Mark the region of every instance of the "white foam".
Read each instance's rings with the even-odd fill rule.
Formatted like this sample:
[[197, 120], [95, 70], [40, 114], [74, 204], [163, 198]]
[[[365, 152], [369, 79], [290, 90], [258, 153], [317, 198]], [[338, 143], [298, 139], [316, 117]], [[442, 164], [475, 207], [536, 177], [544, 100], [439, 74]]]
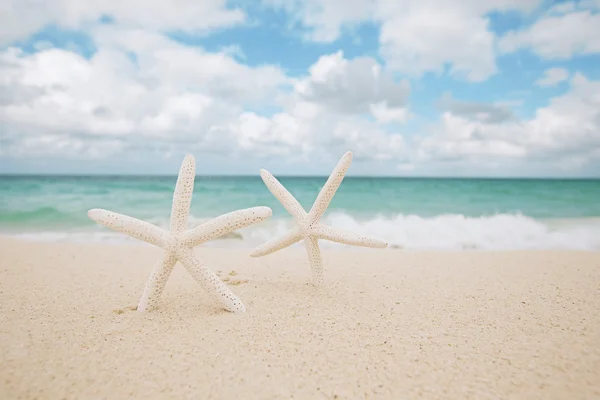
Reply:
[[[478, 217], [468, 217], [458, 214], [441, 215], [427, 218], [414, 215], [397, 215], [390, 218], [381, 216], [368, 219], [359, 219], [342, 212], [335, 212], [325, 216], [325, 222], [333, 226], [366, 234], [386, 240], [392, 248], [423, 250], [429, 249], [442, 250], [494, 250], [549, 249], [600, 250], [600, 218], [537, 220], [520, 214], [502, 214]], [[100, 242], [110, 244], [144, 244], [142, 242], [99, 226], [91, 229], [65, 232], [23, 232], [10, 235], [25, 239], [58, 242]], [[251, 248], [285, 232], [292, 227], [291, 219], [272, 218], [264, 223], [239, 230], [242, 238], [232, 236], [227, 239], [210, 242], [205, 245], [214, 246]], [[342, 245], [320, 240], [322, 247], [341, 247]], [[190, 225], [194, 227], [205, 220], [196, 217]], [[167, 221], [151, 221], [164, 228], [168, 226]], [[301, 242], [293, 246], [302, 246]]]
[[412, 215], [397, 215], [392, 218], [379, 217], [362, 222], [344, 213], [336, 213], [329, 216], [329, 223], [335, 226], [359, 231], [385, 239], [394, 247], [413, 249], [434, 249], [457, 250], [476, 249], [489, 250], [540, 249], [561, 249], [600, 250], [600, 219], [579, 219], [542, 221], [521, 215], [502, 214], [478, 217], [467, 217], [455, 214], [441, 215], [429, 218]]
[[[596, 218], [539, 221], [523, 215], [502, 214], [478, 217], [468, 217], [458, 214], [441, 215], [427, 218], [414, 215], [399, 215], [389, 218], [383, 216], [362, 220], [341, 212], [334, 212], [325, 217], [325, 222], [330, 225], [380, 238], [387, 241], [392, 248], [414, 249], [421, 250], [431, 249], [440, 250], [497, 250], [544, 249], [600, 250], [600, 219]], [[280, 221], [279, 225], [259, 227], [252, 233], [253, 241], [261, 237], [264, 241], [289, 229], [288, 225]], [[331, 242], [320, 241], [323, 247], [342, 246]]]

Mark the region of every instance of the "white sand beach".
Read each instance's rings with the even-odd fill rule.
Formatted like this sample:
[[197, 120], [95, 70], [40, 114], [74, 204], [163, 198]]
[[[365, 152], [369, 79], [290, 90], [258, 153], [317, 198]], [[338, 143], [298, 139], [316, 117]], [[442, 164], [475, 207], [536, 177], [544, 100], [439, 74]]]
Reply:
[[5, 399], [388, 399], [600, 399], [600, 253], [556, 251], [479, 252], [408, 252], [390, 249], [324, 250], [326, 286], [320, 290], [309, 284], [310, 272], [304, 249], [292, 248], [259, 259], [248, 258], [248, 251], [219, 248], [196, 248], [197, 257], [220, 274], [247, 306], [246, 314], [229, 314], [207, 296], [181, 265], [177, 265], [157, 309], [143, 314], [134, 310], [160, 249], [96, 244], [38, 243], [1, 238], [0, 247], [0, 398]]

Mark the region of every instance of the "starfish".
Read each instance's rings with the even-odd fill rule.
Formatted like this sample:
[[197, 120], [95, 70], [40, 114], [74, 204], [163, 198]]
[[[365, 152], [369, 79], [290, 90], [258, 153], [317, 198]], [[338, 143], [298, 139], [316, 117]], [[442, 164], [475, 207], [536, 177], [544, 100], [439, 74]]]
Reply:
[[323, 285], [323, 269], [321, 255], [317, 240], [322, 239], [350, 245], [378, 248], [385, 248], [387, 243], [377, 239], [364, 236], [322, 224], [320, 220], [335, 194], [343, 179], [352, 161], [352, 153], [348, 152], [343, 155], [318, 195], [310, 211], [307, 213], [301, 205], [279, 181], [266, 170], [261, 169], [260, 174], [266, 186], [294, 218], [298, 226], [282, 236], [278, 237], [266, 242], [252, 251], [250, 255], [254, 257], [260, 257], [277, 251], [287, 247], [303, 239], [305, 244], [313, 276], [313, 283], [317, 286]]
[[187, 230], [189, 212], [193, 191], [195, 176], [195, 162], [193, 156], [187, 155], [182, 163], [174, 191], [169, 232], [150, 223], [128, 216], [102, 209], [91, 209], [87, 215], [96, 222], [107, 227], [164, 249], [164, 253], [161, 259], [155, 266], [148, 280], [138, 306], [138, 311], [145, 311], [156, 307], [160, 296], [177, 261], [180, 261], [190, 274], [194, 278], [210, 293], [222, 302], [226, 310], [233, 312], [245, 312], [245, 306], [228, 288], [213, 271], [202, 265], [194, 256], [193, 247], [222, 236], [233, 231], [267, 219], [273, 213], [269, 207], [255, 207], [236, 211], [219, 216], [192, 229]]

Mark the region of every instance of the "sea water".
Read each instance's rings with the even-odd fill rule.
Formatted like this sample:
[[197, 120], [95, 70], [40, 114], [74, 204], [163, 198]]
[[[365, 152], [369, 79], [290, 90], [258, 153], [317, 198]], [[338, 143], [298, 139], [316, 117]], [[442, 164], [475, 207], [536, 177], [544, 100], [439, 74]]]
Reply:
[[[410, 249], [567, 249], [600, 250], [600, 180], [504, 179], [367, 178], [346, 177], [323, 218], [326, 224], [375, 236], [388, 241], [391, 247]], [[87, 216], [87, 209], [104, 208], [146, 220], [162, 227], [167, 228], [176, 176], [0, 176], [0, 234], [38, 240], [83, 242], [136, 243], [134, 239], [95, 224]], [[197, 177], [191, 207], [190, 228], [208, 219], [238, 209], [264, 205], [273, 208], [273, 217], [263, 223], [243, 229], [211, 245], [251, 247], [282, 233], [292, 226], [292, 219], [257, 176], [239, 177]], [[279, 177], [282, 183], [308, 211], [327, 177]], [[337, 246], [324, 241], [323, 246]]]

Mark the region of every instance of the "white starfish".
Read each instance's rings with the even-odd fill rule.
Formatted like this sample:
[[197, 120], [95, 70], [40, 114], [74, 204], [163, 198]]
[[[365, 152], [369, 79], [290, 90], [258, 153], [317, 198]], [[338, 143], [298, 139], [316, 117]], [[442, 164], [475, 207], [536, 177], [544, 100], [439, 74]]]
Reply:
[[200, 263], [194, 256], [193, 247], [219, 237], [225, 234], [264, 220], [273, 214], [269, 207], [257, 207], [240, 210], [219, 216], [193, 229], [187, 230], [188, 219], [195, 178], [195, 165], [194, 158], [188, 154], [182, 163], [174, 192], [169, 232], [150, 223], [124, 215], [101, 209], [91, 209], [87, 215], [96, 222], [112, 229], [165, 249], [163, 257], [155, 266], [150, 276], [138, 305], [139, 311], [155, 308], [171, 272], [177, 261], [181, 262], [190, 274], [208, 291], [217, 297], [229, 312], [245, 312], [245, 306], [228, 288], [215, 273]]
[[304, 239], [312, 271], [314, 285], [323, 285], [323, 270], [318, 238], [350, 245], [367, 247], [384, 248], [388, 246], [386, 242], [321, 224], [320, 219], [330, 203], [342, 181], [352, 161], [352, 152], [347, 152], [342, 157], [318, 195], [310, 211], [307, 213], [301, 205], [277, 179], [267, 171], [262, 169], [260, 174], [264, 182], [273, 195], [278, 199], [285, 208], [295, 219], [298, 226], [283, 236], [273, 239], [256, 248], [251, 254], [252, 257], [260, 257], [282, 249]]

